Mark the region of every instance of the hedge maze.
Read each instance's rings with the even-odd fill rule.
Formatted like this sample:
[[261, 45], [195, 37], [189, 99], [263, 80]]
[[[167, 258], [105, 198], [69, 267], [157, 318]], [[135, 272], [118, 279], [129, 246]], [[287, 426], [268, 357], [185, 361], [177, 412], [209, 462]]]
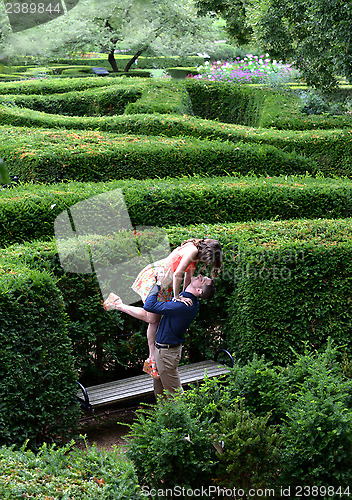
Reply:
[[73, 403], [78, 375], [89, 384], [138, 373], [147, 348], [143, 324], [102, 309], [98, 282], [93, 274], [66, 273], [60, 263], [54, 235], [54, 221], [61, 212], [80, 201], [120, 187], [133, 224], [165, 227], [172, 247], [189, 237], [218, 237], [224, 248], [224, 266], [218, 282], [216, 299], [201, 307], [199, 317], [187, 336], [186, 362], [210, 355], [216, 348], [226, 346], [244, 363], [256, 353], [280, 365], [292, 361], [305, 345], [320, 351], [331, 337], [342, 346], [346, 356], [351, 355], [352, 239], [352, 137], [350, 116], [302, 115], [298, 97], [290, 90], [276, 90], [256, 85], [231, 85], [194, 81], [87, 77], [1, 83], [0, 112], [0, 156], [7, 162], [11, 177], [17, 176], [21, 183], [3, 187], [0, 198], [0, 291], [1, 315], [0, 342], [1, 400], [8, 411], [0, 413], [3, 443], [20, 443], [27, 438], [36, 443], [49, 435], [55, 437], [75, 423], [78, 409]]

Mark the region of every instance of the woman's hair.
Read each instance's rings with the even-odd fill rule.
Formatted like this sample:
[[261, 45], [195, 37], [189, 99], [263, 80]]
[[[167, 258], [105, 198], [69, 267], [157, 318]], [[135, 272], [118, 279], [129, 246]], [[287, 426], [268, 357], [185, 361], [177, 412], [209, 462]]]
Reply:
[[223, 254], [221, 245], [219, 241], [214, 239], [199, 239], [193, 238], [184, 241], [180, 244], [182, 246], [187, 243], [191, 242], [197, 247], [198, 251], [198, 260], [206, 266], [210, 265], [212, 269], [212, 276], [216, 277], [219, 273], [222, 265], [223, 258]]

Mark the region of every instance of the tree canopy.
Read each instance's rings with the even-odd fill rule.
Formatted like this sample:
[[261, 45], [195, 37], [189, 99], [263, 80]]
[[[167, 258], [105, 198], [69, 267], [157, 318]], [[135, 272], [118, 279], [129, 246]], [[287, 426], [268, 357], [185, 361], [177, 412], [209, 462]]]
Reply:
[[210, 16], [199, 16], [193, 0], [118, 0], [81, 0], [67, 14], [40, 26], [17, 33], [7, 32], [3, 40], [2, 50], [11, 56], [17, 53], [50, 57], [54, 54], [63, 55], [85, 51], [101, 51], [110, 54], [109, 61], [113, 64], [115, 48], [122, 44], [131, 52], [138, 55], [148, 48], [159, 55], [182, 55], [204, 50], [211, 46], [212, 42], [223, 35]]
[[294, 61], [309, 85], [325, 90], [336, 88], [338, 77], [344, 77], [350, 80], [352, 76], [352, 46], [351, 42], [352, 32], [352, 2], [344, 0], [197, 0], [198, 10], [203, 13], [213, 12], [224, 17], [227, 23], [227, 33], [236, 43], [241, 44], [252, 42], [273, 57], [287, 61]]

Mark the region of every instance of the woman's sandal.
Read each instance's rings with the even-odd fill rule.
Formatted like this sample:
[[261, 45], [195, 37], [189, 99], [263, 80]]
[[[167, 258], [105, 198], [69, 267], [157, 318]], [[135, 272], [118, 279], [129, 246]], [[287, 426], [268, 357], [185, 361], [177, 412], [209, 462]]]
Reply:
[[155, 360], [151, 360], [151, 358], [148, 358], [144, 363], [143, 367], [143, 371], [147, 373], [154, 378], [159, 379], [160, 377], [156, 367], [156, 363]]

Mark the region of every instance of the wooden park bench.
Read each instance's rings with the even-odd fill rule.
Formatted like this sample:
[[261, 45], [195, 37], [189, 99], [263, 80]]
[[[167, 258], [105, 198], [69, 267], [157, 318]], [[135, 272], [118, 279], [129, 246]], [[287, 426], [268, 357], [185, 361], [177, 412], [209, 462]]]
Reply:
[[[127, 404], [133, 400], [144, 398], [149, 398], [154, 395], [153, 388], [153, 379], [146, 373], [141, 375], [93, 386], [85, 388], [81, 383], [78, 383], [80, 391], [77, 397], [83, 409], [93, 411], [97, 408], [101, 408], [118, 404]], [[231, 361], [232, 367], [234, 362], [233, 358], [227, 350], [221, 348], [215, 355], [213, 360], [208, 360], [186, 365], [179, 366], [179, 370], [181, 381], [183, 386], [203, 380], [206, 374], [210, 378], [228, 373], [230, 370], [229, 366], [217, 362], [219, 354], [224, 353], [228, 355]], [[83, 392], [83, 398], [81, 397]]]

